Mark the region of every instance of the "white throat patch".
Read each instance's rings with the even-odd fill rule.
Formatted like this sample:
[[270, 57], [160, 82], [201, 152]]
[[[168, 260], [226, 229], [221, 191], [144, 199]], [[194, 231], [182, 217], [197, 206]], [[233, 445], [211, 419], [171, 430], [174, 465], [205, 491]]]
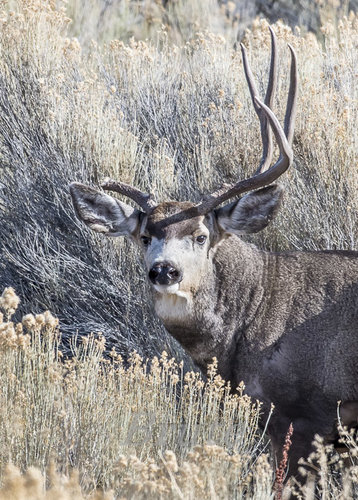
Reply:
[[[190, 293], [179, 290], [179, 284], [169, 286], [157, 285], [154, 288], [158, 291], [155, 293], [154, 304], [156, 313], [164, 323], [167, 321], [172, 322], [185, 323], [191, 318], [193, 310], [192, 297]], [[175, 292], [173, 289], [177, 287]], [[161, 291], [157, 289], [161, 287]], [[167, 291], [162, 290], [167, 288]]]

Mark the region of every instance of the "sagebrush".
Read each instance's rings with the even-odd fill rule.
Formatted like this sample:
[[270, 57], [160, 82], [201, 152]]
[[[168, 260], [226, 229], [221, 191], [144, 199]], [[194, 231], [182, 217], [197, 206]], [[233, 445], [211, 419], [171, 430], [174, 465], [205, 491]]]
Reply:
[[[143, 483], [160, 490], [151, 495], [191, 498], [234, 491], [238, 498], [242, 495], [272, 496], [273, 473], [264, 455], [255, 461], [253, 450], [257, 450], [256, 424], [241, 426], [226, 413], [227, 432], [217, 423], [217, 434], [205, 434], [198, 391], [192, 425], [186, 441], [179, 432], [179, 421], [168, 425], [177, 409], [177, 392], [164, 392], [157, 408], [151, 399], [140, 399], [140, 394], [153, 395], [146, 364], [131, 365], [133, 349], [144, 359], [161, 356], [163, 350], [184, 364], [179, 379], [192, 367], [189, 359], [168, 335], [153, 314], [145, 276], [136, 248], [125, 241], [103, 240], [76, 222], [68, 192], [69, 181], [97, 184], [107, 175], [155, 192], [157, 199], [195, 200], [224, 181], [228, 182], [252, 174], [261, 152], [257, 118], [251, 106], [236, 40], [239, 26], [235, 4], [179, 0], [166, 9], [155, 1], [133, 3], [128, 1], [108, 3], [92, 2], [85, 16], [80, 1], [15, 0], [1, 6], [0, 28], [0, 275], [2, 287], [13, 286], [22, 298], [12, 320], [21, 325], [25, 314], [33, 312], [38, 331], [31, 344], [7, 317], [1, 332], [16, 344], [3, 348], [3, 392], [2, 463], [11, 462], [19, 469], [8, 468], [2, 497], [18, 484], [18, 498], [30, 498], [30, 484], [44, 492], [45, 471], [53, 463], [46, 485], [63, 492], [63, 498], [79, 498], [101, 488], [138, 496], [152, 490], [131, 490]], [[329, 17], [345, 6], [319, 1], [320, 17], [326, 21], [316, 35], [278, 22], [273, 27], [279, 38], [281, 69], [289, 67], [285, 44], [292, 43], [299, 59], [300, 93], [294, 146], [295, 166], [285, 177], [286, 201], [274, 225], [251, 241], [268, 250], [301, 249], [357, 249], [357, 174], [358, 154], [357, 107], [358, 18], [353, 12], [342, 18]], [[130, 380], [124, 366], [127, 362], [138, 375], [137, 394], [127, 392], [139, 414], [134, 413], [136, 439], [129, 431], [129, 416], [110, 417], [120, 404], [114, 372], [108, 390], [104, 383], [114, 367], [103, 362], [101, 336], [82, 342], [82, 336], [102, 332], [106, 340], [108, 362], [113, 347], [123, 358], [123, 380]], [[266, 20], [255, 20], [243, 36], [261, 91], [265, 87], [269, 56], [269, 36]], [[323, 475], [321, 490], [333, 498], [345, 498], [356, 482], [356, 469], [351, 468], [342, 487], [342, 475]], [[48, 308], [61, 321], [62, 347], [58, 349], [58, 334], [51, 334], [44, 343], [36, 340], [53, 316], [40, 314]], [[137, 445], [134, 459], [115, 431], [122, 424]], [[114, 480], [124, 472], [111, 472], [121, 453], [128, 469], [127, 486]], [[281, 78], [274, 110], [283, 110], [288, 80]], [[74, 374], [74, 398], [64, 397], [66, 374]], [[183, 486], [187, 462], [196, 479]], [[179, 472], [172, 473], [173, 455], [164, 455], [166, 448], [175, 453]], [[160, 441], [159, 429], [171, 429], [164, 443]], [[251, 443], [243, 455], [237, 440]], [[154, 486], [145, 474], [158, 470]], [[68, 480], [71, 468], [78, 468], [80, 476]], [[66, 365], [56, 357], [71, 355]], [[190, 406], [183, 408], [182, 418], [188, 418]], [[73, 422], [61, 412], [63, 403]], [[32, 361], [26, 366], [27, 353], [32, 351]], [[87, 370], [94, 380], [80, 377]], [[46, 364], [57, 367], [52, 376]], [[242, 483], [237, 481], [239, 471], [245, 475]], [[252, 402], [241, 411], [252, 411]]]
[[[60, 336], [57, 319], [48, 311], [35, 315], [27, 313], [18, 324], [10, 321], [20, 302], [12, 288], [6, 288], [0, 298], [0, 307], [4, 312], [0, 317], [1, 398], [0, 413], [0, 463], [9, 465], [0, 467], [0, 498], [19, 500], [29, 499], [180, 498], [191, 499], [204, 498], [273, 499], [274, 473], [265, 450], [265, 440], [258, 429], [260, 403], [243, 394], [243, 385], [235, 395], [217, 373], [215, 358], [209, 367], [206, 382], [195, 372], [183, 373], [183, 363], [179, 364], [165, 353], [149, 362], [132, 352], [127, 367], [113, 348], [109, 357], [103, 358], [105, 340], [103, 336], [83, 337], [80, 343], [73, 343], [73, 357], [63, 361], [63, 354], [59, 348]], [[344, 469], [343, 460], [335, 455], [330, 468], [327, 458], [332, 451], [317, 438], [317, 452], [307, 463], [309, 472], [320, 466], [318, 487], [325, 498], [345, 498], [358, 486], [357, 444], [354, 435], [342, 430], [341, 435], [349, 451], [350, 467]], [[298, 494], [312, 494], [297, 486]]]
[[[0, 124], [1, 166], [0, 230], [1, 278], [3, 285], [14, 286], [24, 297], [18, 316], [28, 310], [50, 309], [60, 318], [65, 339], [76, 333], [105, 332], [108, 343], [115, 344], [122, 354], [135, 348], [141, 355], [156, 355], [164, 349], [169, 353], [184, 356], [177, 344], [168, 336], [153, 314], [144, 272], [136, 248], [122, 240], [107, 240], [91, 234], [76, 221], [68, 194], [69, 181], [97, 184], [105, 177], [110, 176], [154, 192], [158, 200], [170, 199], [195, 200], [224, 181], [231, 181], [251, 174], [260, 154], [260, 137], [256, 115], [252, 110], [239, 53], [222, 34], [198, 31], [181, 47], [171, 43], [164, 25], [150, 42], [133, 40], [128, 44], [116, 39], [103, 46], [91, 43], [83, 48], [77, 39], [66, 38], [69, 20], [63, 7], [32, 0], [18, 3], [16, 11], [2, 11], [0, 44], [1, 64]], [[356, 88], [357, 18], [352, 14], [335, 25], [329, 23], [322, 29], [326, 39], [323, 47], [312, 34], [304, 36], [279, 23], [274, 27], [280, 41], [280, 57], [283, 68], [289, 67], [284, 45], [288, 40], [294, 47], [299, 58], [300, 94], [295, 141], [295, 167], [286, 176], [286, 202], [275, 225], [252, 241], [269, 250], [356, 248], [357, 173], [357, 92]], [[256, 21], [244, 37], [260, 87], [264, 87], [269, 59], [269, 35], [266, 21]], [[281, 78], [275, 108], [281, 110], [288, 81]]]

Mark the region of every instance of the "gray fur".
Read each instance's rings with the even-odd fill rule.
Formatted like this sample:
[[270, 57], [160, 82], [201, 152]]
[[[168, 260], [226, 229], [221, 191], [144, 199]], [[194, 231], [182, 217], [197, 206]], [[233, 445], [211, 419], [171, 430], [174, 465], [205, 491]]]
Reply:
[[[183, 281], [173, 287], [154, 287], [154, 301], [157, 313], [167, 329], [181, 344], [203, 371], [214, 356], [218, 359], [218, 371], [235, 388], [244, 380], [247, 394], [263, 402], [263, 423], [269, 414], [271, 403], [276, 406], [268, 428], [274, 449], [279, 459], [285, 435], [292, 421], [293, 427], [293, 445], [290, 452], [290, 473], [296, 473], [298, 459], [309, 454], [314, 435], [318, 433], [333, 440], [338, 400], [342, 402], [342, 418], [345, 423], [356, 425], [358, 415], [358, 253], [338, 251], [269, 253], [244, 242], [233, 233], [253, 232], [265, 227], [276, 213], [282, 197], [282, 188], [271, 186], [250, 194], [206, 216], [183, 219], [180, 215], [194, 206], [186, 203], [168, 203], [159, 205], [150, 216], [143, 219], [137, 238], [139, 245], [141, 233], [153, 237], [152, 248], [143, 249], [147, 269], [163, 258], [179, 268], [183, 274]], [[202, 233], [208, 235], [206, 246], [196, 244], [196, 236]]]
[[[194, 316], [189, 325], [165, 325], [204, 370], [213, 355], [218, 358], [219, 373], [235, 387], [243, 380], [248, 394], [264, 403], [264, 419], [268, 416], [271, 402], [276, 406], [269, 424], [269, 432], [275, 451], [279, 455], [289, 426], [292, 421], [294, 430], [290, 471], [295, 472], [298, 458], [309, 454], [315, 433], [331, 437], [337, 414], [337, 401], [358, 401], [358, 254], [347, 252], [267, 253], [245, 243], [235, 236], [231, 236], [222, 243], [212, 259], [212, 273], [196, 292]], [[356, 421], [351, 410], [349, 421]]]
[[105, 234], [107, 236], [120, 236], [124, 235], [129, 236], [133, 234], [137, 227], [139, 210], [132, 207], [90, 187], [77, 183], [70, 184], [70, 191], [77, 216], [92, 229], [97, 232]]
[[233, 234], [241, 235], [246, 234], [255, 233], [265, 228], [276, 214], [280, 206], [283, 193], [283, 188], [278, 185], [273, 185], [259, 190], [253, 193], [250, 193], [241, 198], [238, 203], [237, 201], [225, 206], [217, 211], [217, 215], [218, 221], [223, 230]]

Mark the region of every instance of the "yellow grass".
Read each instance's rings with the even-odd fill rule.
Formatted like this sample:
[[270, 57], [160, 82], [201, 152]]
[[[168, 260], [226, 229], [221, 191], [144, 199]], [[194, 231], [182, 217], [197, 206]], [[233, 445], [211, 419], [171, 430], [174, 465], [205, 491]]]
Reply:
[[[126, 365], [114, 349], [104, 358], [105, 340], [102, 335], [83, 338], [79, 346], [73, 345], [73, 357], [63, 360], [57, 319], [48, 311], [38, 315], [26, 314], [18, 324], [10, 321], [20, 302], [12, 288], [6, 288], [0, 298], [0, 306], [5, 314], [0, 313], [0, 382], [2, 389], [0, 401], [0, 464], [8, 464], [0, 469], [2, 480], [0, 499], [98, 499], [127, 498], [137, 499], [156, 498], [215, 499], [238, 498], [269, 499], [273, 496], [273, 470], [267, 455], [262, 453], [263, 439], [257, 429], [261, 405], [242, 394], [242, 385], [235, 395], [216, 372], [216, 359], [209, 367], [206, 382], [195, 372], [183, 373], [183, 364], [179, 365], [165, 353], [148, 363], [133, 352]], [[351, 460], [350, 467], [344, 467], [343, 459], [332, 454], [332, 448], [325, 447], [317, 436], [316, 452], [306, 463], [309, 473], [318, 470], [318, 488], [325, 498], [348, 498], [358, 485], [358, 445], [353, 434], [342, 430], [342, 440], [347, 446], [346, 458]], [[294, 491], [307, 497], [314, 492], [312, 482], [307, 486], [291, 485]]]
[[[64, 360], [59, 347], [58, 321], [47, 311], [42, 314], [24, 316], [20, 324], [3, 320], [0, 325], [1, 401], [0, 464], [12, 464], [0, 470], [4, 484], [2, 492], [4, 499], [11, 490], [21, 499], [33, 489], [44, 495], [45, 475], [49, 485], [48, 498], [52, 498], [61, 487], [71, 498], [81, 498], [82, 490], [86, 495], [99, 489], [129, 498], [169, 498], [201, 498], [208, 492], [214, 498], [243, 497], [250, 492], [257, 496], [256, 486], [269, 497], [272, 484], [272, 471], [265, 455], [259, 456], [263, 444], [257, 429], [260, 405], [243, 395], [230, 393], [230, 388], [216, 373], [216, 361], [209, 367], [207, 382], [198, 373], [187, 372], [164, 352], [161, 357], [146, 362], [133, 352], [126, 367], [121, 357], [113, 351], [104, 359], [104, 338], [91, 336], [83, 339], [79, 347], [74, 347], [72, 359]], [[17, 296], [8, 288], [3, 293], [1, 304], [8, 320], [18, 304]], [[19, 471], [27, 471], [23, 477]]]

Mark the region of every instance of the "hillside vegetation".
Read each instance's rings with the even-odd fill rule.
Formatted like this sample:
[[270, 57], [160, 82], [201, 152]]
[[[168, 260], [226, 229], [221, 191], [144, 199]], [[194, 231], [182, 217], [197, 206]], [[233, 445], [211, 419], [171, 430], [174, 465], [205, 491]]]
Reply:
[[[27, 498], [40, 496], [45, 481], [53, 498], [76, 498], [94, 493], [125, 498], [174, 498], [271, 498], [274, 478], [257, 431], [258, 405], [241, 396], [229, 396], [224, 384], [212, 374], [207, 385], [191, 370], [192, 364], [154, 316], [145, 275], [136, 247], [122, 239], [106, 239], [90, 232], [75, 219], [67, 185], [73, 180], [96, 185], [107, 175], [153, 192], [158, 200], [196, 200], [221, 183], [251, 175], [258, 165], [261, 149], [258, 121], [250, 100], [237, 43], [239, 17], [233, 1], [221, 7], [216, 1], [180, 0], [163, 5], [154, 1], [86, 2], [75, 1], [13, 0], [1, 5], [0, 18], [0, 281], [2, 288], [13, 287], [21, 300], [20, 304], [6, 291], [2, 303], [4, 316], [1, 326], [2, 427], [0, 435], [2, 498]], [[273, 27], [279, 39], [279, 87], [274, 110], [283, 120], [288, 84], [289, 53], [287, 41], [296, 49], [299, 65], [299, 104], [294, 144], [295, 164], [282, 181], [286, 188], [285, 203], [273, 226], [250, 240], [267, 249], [357, 249], [358, 85], [358, 17], [353, 13], [338, 19], [332, 2], [320, 2], [321, 18], [327, 20], [316, 34], [277, 22]], [[255, 19], [243, 37], [260, 90], [264, 91], [268, 73], [270, 38], [266, 20]], [[340, 460], [331, 476], [322, 444], [317, 443], [323, 472], [320, 488], [327, 498], [345, 498], [358, 481], [355, 465], [342, 477]], [[61, 346], [56, 322], [48, 310], [60, 321]], [[352, 441], [352, 464], [357, 449]], [[73, 360], [58, 362], [70, 354]], [[222, 394], [228, 400], [222, 408]]]

